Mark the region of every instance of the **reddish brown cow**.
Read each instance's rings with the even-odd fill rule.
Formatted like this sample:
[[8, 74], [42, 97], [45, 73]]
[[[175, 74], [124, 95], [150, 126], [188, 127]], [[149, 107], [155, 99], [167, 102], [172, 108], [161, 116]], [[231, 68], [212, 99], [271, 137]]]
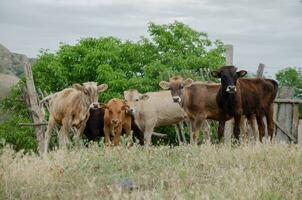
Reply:
[[120, 138], [122, 130], [123, 128], [130, 139], [131, 144], [132, 142], [131, 119], [131, 115], [126, 114], [126, 110], [127, 111], [129, 107], [125, 103], [123, 100], [119, 99], [113, 98], [106, 104], [99, 105], [105, 109], [104, 122], [104, 123], [105, 144], [109, 146], [111, 142], [110, 139], [110, 135], [113, 136], [113, 144], [117, 146], [120, 142]]
[[223, 66], [218, 70], [212, 72], [212, 76], [216, 77], [221, 79], [221, 86], [218, 93], [217, 92], [216, 101], [220, 109], [220, 115], [218, 133], [220, 139], [223, 134], [226, 118], [226, 116], [231, 116], [235, 118], [234, 134], [235, 138], [239, 141], [240, 129], [240, 121], [243, 114], [249, 119], [252, 115], [256, 115], [259, 131], [259, 137], [261, 143], [265, 133], [265, 129], [263, 121], [263, 116], [266, 116], [267, 121], [268, 135], [270, 136], [270, 140], [272, 140], [274, 130], [273, 119], [273, 103], [277, 93], [278, 87], [277, 82], [271, 79], [254, 78], [246, 79], [240, 78], [247, 74], [247, 72], [243, 70], [237, 72], [237, 68], [233, 66]]

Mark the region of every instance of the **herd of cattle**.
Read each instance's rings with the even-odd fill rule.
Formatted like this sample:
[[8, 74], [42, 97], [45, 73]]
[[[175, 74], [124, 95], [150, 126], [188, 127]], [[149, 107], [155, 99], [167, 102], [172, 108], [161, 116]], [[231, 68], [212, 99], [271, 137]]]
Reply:
[[[151, 135], [157, 135], [161, 136], [164, 134], [154, 133], [154, 128], [159, 126], [177, 124], [185, 120], [189, 122], [190, 138], [190, 143], [196, 143], [201, 129], [206, 123], [207, 119], [217, 120], [219, 122], [218, 133], [218, 140], [222, 140], [226, 120], [234, 118], [234, 135], [236, 140], [239, 140], [241, 126], [244, 118], [248, 119], [252, 126], [254, 134], [256, 131], [256, 121], [258, 125], [259, 139], [261, 143], [265, 134], [265, 126], [262, 118], [266, 116], [268, 136], [272, 139], [274, 130], [273, 121], [273, 103], [277, 94], [278, 86], [277, 82], [271, 79], [255, 78], [242, 78], [247, 72], [243, 70], [239, 71], [233, 66], [223, 66], [218, 70], [211, 73], [213, 77], [222, 79], [220, 84], [204, 82], [195, 82], [191, 79], [184, 80], [181, 76], [175, 76], [170, 78], [169, 82], [161, 81], [158, 85], [164, 90], [156, 92], [150, 92], [143, 94], [133, 89], [124, 92], [124, 100], [120, 99], [114, 98], [105, 104], [98, 102], [98, 93], [103, 92], [108, 88], [107, 84], [98, 85], [94, 82], [87, 82], [82, 85], [76, 83], [71, 87], [46, 97], [39, 103], [42, 105], [47, 103], [49, 106], [49, 120], [45, 137], [45, 154], [47, 151], [51, 134], [56, 124], [61, 125], [59, 133], [59, 146], [65, 148], [69, 142], [69, 132], [72, 127], [76, 128], [75, 135], [75, 141], [78, 143], [83, 132], [89, 140], [95, 140], [99, 137], [104, 136], [105, 145], [118, 145], [120, 141], [120, 137], [122, 133], [126, 133], [131, 146], [133, 139], [138, 139], [140, 144], [147, 146], [151, 144]], [[209, 140], [209, 132], [205, 130], [205, 139]], [[241, 131], [246, 135], [246, 131]]]

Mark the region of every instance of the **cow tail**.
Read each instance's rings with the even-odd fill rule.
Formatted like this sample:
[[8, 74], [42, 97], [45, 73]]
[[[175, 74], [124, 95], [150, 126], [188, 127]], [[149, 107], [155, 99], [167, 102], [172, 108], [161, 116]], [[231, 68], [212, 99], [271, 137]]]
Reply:
[[45, 108], [49, 109], [49, 101], [53, 98], [54, 94], [50, 94], [52, 95], [49, 95], [43, 98], [39, 103], [40, 110], [42, 111], [44, 118], [45, 116]]
[[277, 81], [273, 80], [271, 80], [271, 81], [273, 85], [273, 98], [274, 100], [277, 96], [278, 90], [278, 85]]

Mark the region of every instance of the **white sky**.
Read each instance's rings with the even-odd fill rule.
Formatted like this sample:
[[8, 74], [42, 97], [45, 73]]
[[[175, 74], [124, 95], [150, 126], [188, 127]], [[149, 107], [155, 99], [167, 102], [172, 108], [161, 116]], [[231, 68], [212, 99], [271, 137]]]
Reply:
[[58, 47], [60, 42], [72, 44], [82, 37], [116, 36], [122, 39], [138, 40], [141, 35], [147, 36], [147, 24], [151, 21], [157, 23], [171, 23], [175, 20], [181, 21], [199, 31], [208, 32], [210, 39], [218, 39], [225, 43], [234, 45], [234, 64], [240, 68], [244, 68], [250, 71], [255, 72], [259, 62], [266, 63], [266, 73], [272, 74], [281, 69], [289, 66], [302, 67], [302, 0], [170, 0], [0, 0], [0, 42], [12, 51], [25, 54], [35, 58], [41, 48], [55, 51]]

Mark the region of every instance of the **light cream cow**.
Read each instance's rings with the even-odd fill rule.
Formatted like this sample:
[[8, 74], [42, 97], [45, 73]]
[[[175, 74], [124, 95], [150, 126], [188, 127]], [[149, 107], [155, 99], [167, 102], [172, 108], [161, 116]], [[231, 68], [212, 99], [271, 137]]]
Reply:
[[177, 104], [173, 102], [171, 94], [169, 91], [149, 92], [144, 94], [140, 94], [137, 90], [129, 90], [124, 92], [124, 96], [126, 103], [130, 106], [130, 110], [134, 116], [135, 122], [138, 126], [143, 133], [144, 131], [145, 145], [148, 146], [151, 144], [151, 137], [153, 133], [153, 129], [159, 126], [176, 124], [183, 121], [186, 117], [184, 110]]
[[65, 149], [69, 141], [68, 134], [71, 128], [75, 126], [76, 130], [75, 139], [77, 143], [79, 143], [79, 139], [85, 127], [87, 121], [89, 117], [89, 109], [92, 107], [98, 107], [98, 92], [104, 92], [108, 88], [107, 84], [103, 84], [99, 85], [95, 82], [87, 82], [82, 85], [78, 84], [74, 84], [71, 88], [67, 88], [61, 91], [44, 98], [39, 104], [42, 104], [48, 101], [49, 105], [49, 109], [50, 115], [46, 133], [45, 134], [44, 149], [44, 153], [47, 153], [48, 148], [49, 144], [49, 140], [52, 132], [56, 124], [62, 125], [59, 134], [59, 146]]

